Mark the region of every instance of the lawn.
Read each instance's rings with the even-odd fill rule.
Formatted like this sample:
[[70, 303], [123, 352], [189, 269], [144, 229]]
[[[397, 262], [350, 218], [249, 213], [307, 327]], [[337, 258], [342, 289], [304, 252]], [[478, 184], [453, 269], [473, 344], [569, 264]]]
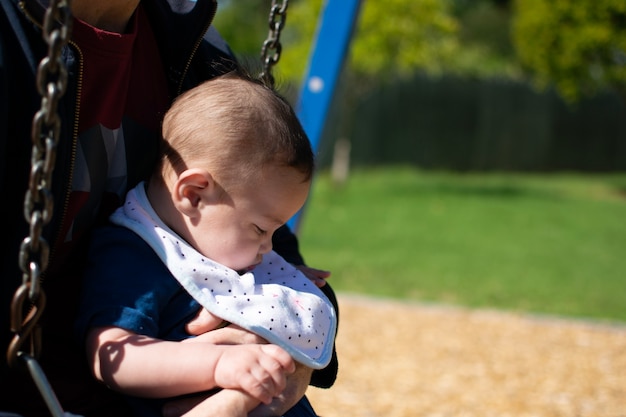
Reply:
[[538, 175], [534, 174], [465, 174], [423, 171], [403, 167], [357, 170], [343, 186], [334, 185], [326, 172], [317, 175], [298, 233], [302, 251], [309, 265], [332, 270], [332, 287], [341, 292], [477, 307], [484, 307], [543, 314], [626, 321], [626, 175], [595, 175], [570, 173]]

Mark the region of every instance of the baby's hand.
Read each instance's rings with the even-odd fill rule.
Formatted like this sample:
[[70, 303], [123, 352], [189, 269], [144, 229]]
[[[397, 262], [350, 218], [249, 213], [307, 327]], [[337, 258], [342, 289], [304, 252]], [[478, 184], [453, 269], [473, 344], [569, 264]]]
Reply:
[[318, 287], [322, 287], [326, 284], [326, 280], [332, 273], [329, 271], [313, 268], [303, 265], [296, 265], [295, 267], [299, 270], [308, 278]]
[[215, 369], [214, 377], [216, 385], [223, 388], [241, 389], [258, 400], [266, 404], [271, 403], [273, 397], [280, 395], [286, 387], [286, 379], [288, 374], [292, 374], [295, 370], [295, 363], [288, 353], [276, 345], [266, 344], [260, 345], [243, 345], [225, 346]]

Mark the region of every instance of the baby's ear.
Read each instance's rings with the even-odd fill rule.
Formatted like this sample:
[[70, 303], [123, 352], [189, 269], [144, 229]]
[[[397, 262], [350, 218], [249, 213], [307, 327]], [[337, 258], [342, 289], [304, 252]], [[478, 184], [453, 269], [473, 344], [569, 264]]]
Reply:
[[211, 174], [207, 171], [203, 169], [193, 168], [184, 171], [179, 175], [172, 192], [172, 199], [177, 209], [182, 213], [190, 217], [195, 217], [195, 213], [202, 204], [209, 204], [212, 200], [216, 188], [216, 184]]

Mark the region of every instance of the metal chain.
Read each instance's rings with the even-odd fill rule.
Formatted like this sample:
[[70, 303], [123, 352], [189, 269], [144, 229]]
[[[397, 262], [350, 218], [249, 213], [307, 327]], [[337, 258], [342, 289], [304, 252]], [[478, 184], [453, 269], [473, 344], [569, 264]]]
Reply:
[[279, 61], [282, 49], [280, 41], [280, 35], [286, 21], [288, 0], [284, 0], [279, 4], [279, 0], [272, 0], [269, 17], [269, 31], [267, 39], [263, 43], [261, 51], [261, 57], [263, 65], [263, 71], [260, 76], [269, 86], [274, 87], [275, 80], [272, 74], [272, 68]]
[[[24, 202], [24, 217], [30, 227], [29, 234], [22, 242], [19, 254], [19, 265], [22, 272], [22, 283], [13, 296], [11, 307], [11, 326], [14, 336], [7, 350], [7, 361], [10, 366], [16, 366], [19, 359], [29, 372], [50, 412], [53, 417], [63, 417], [65, 414], [45, 374], [36, 359], [41, 351], [41, 334], [38, 322], [45, 308], [46, 298], [41, 286], [41, 275], [47, 267], [49, 255], [49, 245], [42, 236], [43, 227], [51, 221], [53, 211], [52, 186], [52, 175], [56, 159], [56, 151], [60, 136], [61, 124], [57, 109], [60, 98], [64, 95], [67, 85], [67, 71], [61, 56], [63, 47], [67, 44], [71, 31], [72, 18], [69, 4], [71, 0], [52, 0], [47, 9], [44, 19], [42, 36], [48, 45], [48, 53], [39, 64], [36, 80], [36, 87], [41, 97], [41, 108], [34, 116], [31, 128], [32, 149], [31, 154], [31, 169], [28, 187]], [[21, 348], [28, 342], [28, 353]]]
[[[30, 179], [24, 202], [24, 216], [30, 227], [29, 235], [22, 242], [19, 255], [19, 265], [23, 275], [22, 285], [15, 292], [11, 307], [11, 330], [15, 333], [7, 352], [8, 363], [12, 366], [16, 365], [18, 357], [28, 356], [39, 357], [41, 347], [41, 338], [38, 322], [45, 306], [45, 295], [40, 285], [41, 275], [47, 266], [49, 255], [49, 245], [42, 236], [43, 227], [48, 224], [52, 218], [53, 204], [51, 189], [51, 180], [56, 158], [56, 150], [60, 134], [61, 123], [57, 110], [58, 102], [65, 92], [67, 84], [67, 72], [61, 56], [62, 49], [68, 42], [71, 31], [71, 15], [69, 0], [52, 0], [47, 8], [43, 25], [43, 37], [48, 45], [48, 54], [39, 64], [36, 81], [36, 86], [41, 98], [41, 107], [33, 119], [31, 133], [32, 145]], [[24, 352], [21, 347], [29, 341], [29, 353]]]

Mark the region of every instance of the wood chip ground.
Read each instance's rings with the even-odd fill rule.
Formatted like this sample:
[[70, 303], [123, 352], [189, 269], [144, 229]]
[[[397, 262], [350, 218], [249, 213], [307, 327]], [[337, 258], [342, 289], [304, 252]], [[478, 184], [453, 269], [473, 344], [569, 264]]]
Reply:
[[339, 294], [340, 322], [337, 344], [340, 368], [336, 384], [329, 390], [310, 388], [307, 393], [320, 417], [626, 417], [626, 325], [611, 325], [591, 322], [540, 317], [494, 311], [472, 310], [384, 301]]

